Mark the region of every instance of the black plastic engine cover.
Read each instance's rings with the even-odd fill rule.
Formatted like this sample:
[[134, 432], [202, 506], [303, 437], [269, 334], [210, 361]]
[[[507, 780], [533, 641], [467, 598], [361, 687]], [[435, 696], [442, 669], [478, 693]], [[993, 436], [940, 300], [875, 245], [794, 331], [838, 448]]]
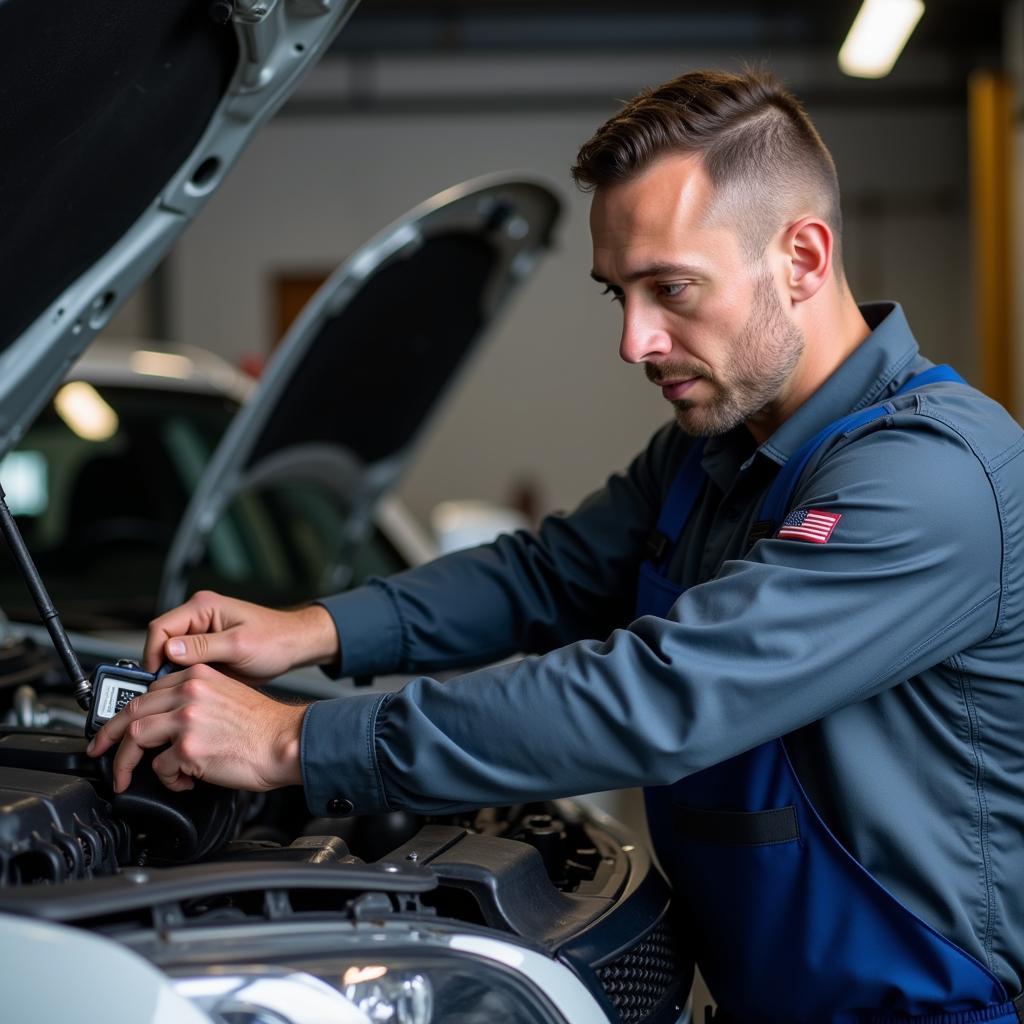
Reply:
[[0, 726], [0, 765], [4, 768], [20, 768], [71, 775], [92, 781], [100, 781], [102, 777], [99, 764], [85, 753], [86, 743], [84, 737], [62, 732], [47, 732], [32, 728], [13, 726]]
[[0, 885], [18, 885], [60, 881], [112, 874], [129, 853], [130, 837], [126, 826], [112, 817], [109, 808], [88, 782], [72, 777], [20, 768], [0, 768]]
[[[199, 782], [188, 792], [172, 792], [161, 785], [149, 767], [153, 754], [147, 755], [134, 773], [132, 783], [124, 793], [114, 795], [111, 776], [112, 752], [95, 760], [85, 753], [86, 739], [65, 733], [8, 727], [0, 729], [0, 786], [9, 771], [28, 771], [33, 774], [54, 773], [65, 782], [77, 782], [96, 797], [109, 802], [113, 818], [127, 826], [132, 837], [132, 857], [141, 856], [149, 863], [182, 864], [200, 860], [216, 852], [232, 837], [237, 821], [237, 794], [233, 791]], [[0, 837], [10, 828], [12, 836], [21, 834], [21, 825], [16, 817], [10, 822], [0, 822]]]

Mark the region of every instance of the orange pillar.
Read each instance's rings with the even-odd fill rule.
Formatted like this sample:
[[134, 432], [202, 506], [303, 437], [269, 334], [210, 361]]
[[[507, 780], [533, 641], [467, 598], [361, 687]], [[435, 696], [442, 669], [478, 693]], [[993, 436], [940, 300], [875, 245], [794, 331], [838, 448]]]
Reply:
[[1013, 87], [1009, 76], [989, 71], [977, 71], [969, 78], [969, 116], [974, 309], [975, 333], [979, 350], [980, 388], [1013, 412], [1016, 400], [1014, 347], [1015, 319], [1014, 288], [1016, 279], [1014, 261]]

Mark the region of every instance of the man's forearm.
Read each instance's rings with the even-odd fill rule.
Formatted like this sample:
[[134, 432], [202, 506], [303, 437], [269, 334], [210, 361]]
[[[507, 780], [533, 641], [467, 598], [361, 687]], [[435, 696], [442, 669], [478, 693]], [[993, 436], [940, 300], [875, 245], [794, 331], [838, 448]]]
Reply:
[[616, 474], [569, 515], [548, 517], [535, 535], [522, 532], [500, 537], [494, 543], [445, 556], [428, 564], [320, 602], [332, 615], [344, 653], [340, 671], [347, 675], [431, 671], [480, 665], [516, 653], [542, 653], [583, 638], [602, 638], [631, 615], [636, 571], [665, 488], [690, 441], [672, 426], [660, 432], [623, 474]]

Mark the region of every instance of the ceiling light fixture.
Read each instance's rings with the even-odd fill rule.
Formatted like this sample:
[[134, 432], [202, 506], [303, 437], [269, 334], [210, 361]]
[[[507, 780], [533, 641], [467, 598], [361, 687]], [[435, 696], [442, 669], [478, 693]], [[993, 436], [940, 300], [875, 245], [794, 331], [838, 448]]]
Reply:
[[925, 10], [923, 0], [864, 0], [839, 53], [838, 62], [842, 71], [854, 77], [879, 78], [888, 75]]

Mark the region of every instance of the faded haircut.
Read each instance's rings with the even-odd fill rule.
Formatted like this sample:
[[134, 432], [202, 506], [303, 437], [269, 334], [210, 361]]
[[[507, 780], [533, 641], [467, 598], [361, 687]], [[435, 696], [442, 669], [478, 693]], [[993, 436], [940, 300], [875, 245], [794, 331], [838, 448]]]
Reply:
[[710, 215], [727, 217], [739, 229], [748, 259], [759, 260], [772, 236], [794, 212], [812, 212], [828, 225], [834, 236], [833, 267], [841, 280], [841, 213], [838, 181], [832, 157], [798, 100], [768, 73], [753, 71], [737, 74], [706, 70], [686, 73], [662, 85], [644, 90], [598, 129], [580, 149], [571, 173], [575, 182], [584, 191], [633, 179], [660, 157], [671, 153], [700, 155], [716, 194]]

